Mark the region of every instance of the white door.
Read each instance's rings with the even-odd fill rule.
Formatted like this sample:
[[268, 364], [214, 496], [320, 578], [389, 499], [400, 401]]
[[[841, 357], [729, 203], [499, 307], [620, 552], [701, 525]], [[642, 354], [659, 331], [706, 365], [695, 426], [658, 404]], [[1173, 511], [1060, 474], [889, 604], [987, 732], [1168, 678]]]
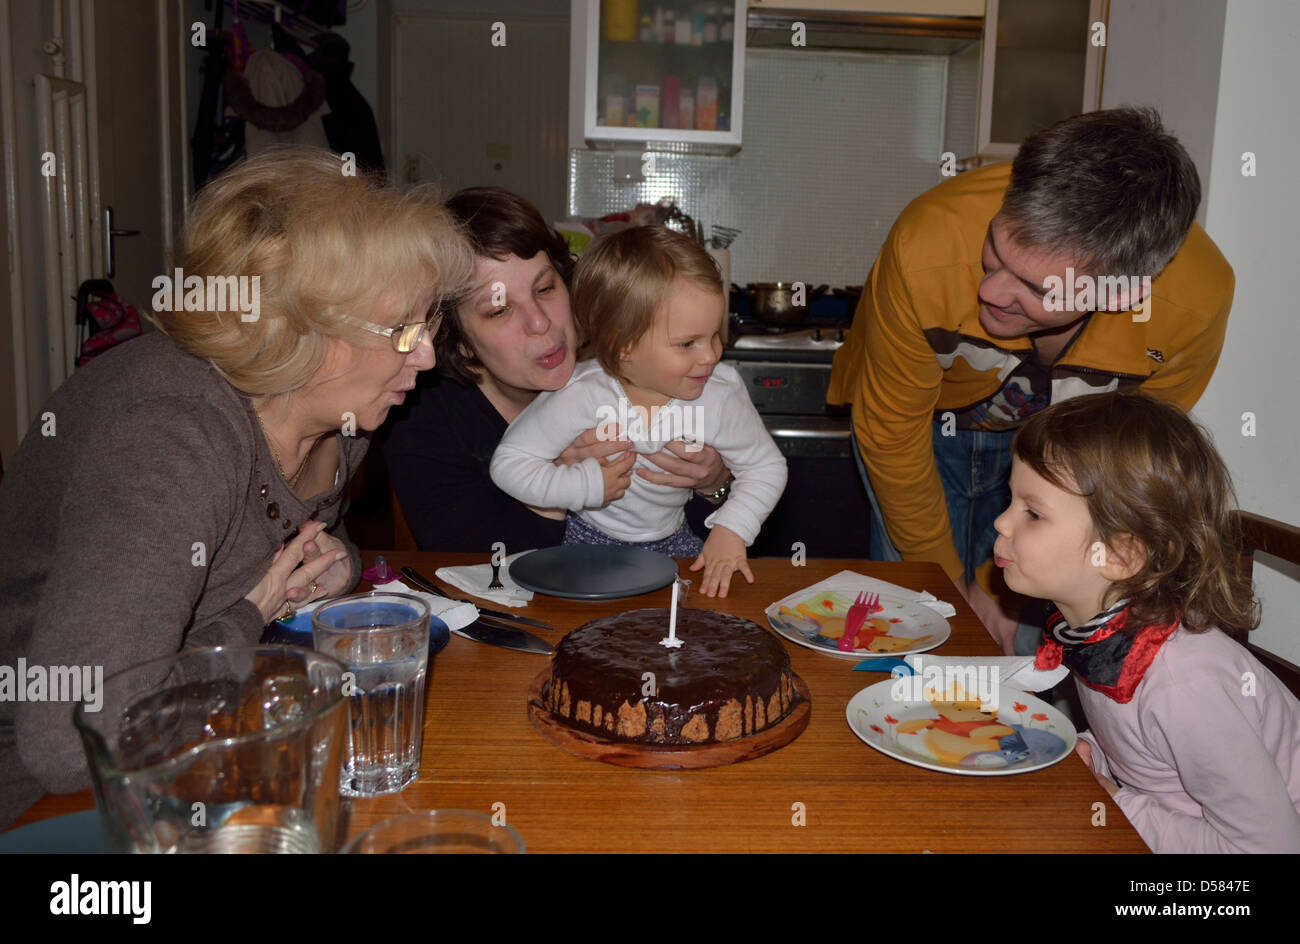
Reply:
[[9, 457], [43, 402], [71, 372], [76, 353], [75, 292], [82, 280], [107, 276], [105, 210], [112, 206], [117, 229], [138, 230], [140, 235], [115, 239], [115, 289], [144, 312], [148, 308], [151, 278], [165, 270], [165, 260], [183, 204], [184, 151], [183, 84], [178, 66], [188, 39], [178, 0], [60, 0], [39, 4], [0, 0], [0, 26], [9, 48], [0, 60], [5, 146], [3, 154], [6, 193], [5, 222], [11, 265], [0, 327], [6, 342], [0, 385], [0, 452]]

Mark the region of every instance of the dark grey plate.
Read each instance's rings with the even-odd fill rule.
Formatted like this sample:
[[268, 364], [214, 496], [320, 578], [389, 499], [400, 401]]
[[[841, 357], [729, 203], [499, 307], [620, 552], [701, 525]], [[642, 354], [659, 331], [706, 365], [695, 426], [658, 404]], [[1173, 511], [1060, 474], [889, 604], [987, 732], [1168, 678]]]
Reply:
[[519, 586], [535, 592], [557, 597], [590, 600], [616, 599], [647, 593], [671, 584], [679, 572], [676, 562], [665, 555], [643, 549], [619, 546], [565, 545], [540, 549], [519, 558], [509, 565], [509, 575]]

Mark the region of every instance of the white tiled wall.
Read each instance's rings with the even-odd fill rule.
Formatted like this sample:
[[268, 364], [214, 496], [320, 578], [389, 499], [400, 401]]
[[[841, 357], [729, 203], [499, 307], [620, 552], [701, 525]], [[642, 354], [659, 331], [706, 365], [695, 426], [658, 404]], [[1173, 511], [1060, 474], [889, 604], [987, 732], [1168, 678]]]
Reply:
[[948, 61], [947, 96], [945, 107], [945, 150], [951, 151], [959, 161], [976, 153], [977, 118], [981, 43], [973, 41], [966, 49], [951, 56]]
[[[746, 55], [744, 147], [735, 157], [656, 153], [654, 172], [642, 183], [614, 183], [614, 152], [581, 148], [570, 151], [569, 211], [577, 216], [597, 216], [668, 196], [676, 197], [684, 211], [706, 223], [738, 227], [743, 233], [732, 246], [732, 277], [737, 283], [801, 279], [811, 284], [861, 285], [897, 213], [913, 198], [940, 181], [939, 160], [945, 144], [968, 134], [952, 116], [969, 100], [969, 126], [973, 129], [975, 70], [965, 70], [949, 79], [949, 60], [943, 56], [752, 49]], [[945, 136], [945, 101], [949, 107]]]

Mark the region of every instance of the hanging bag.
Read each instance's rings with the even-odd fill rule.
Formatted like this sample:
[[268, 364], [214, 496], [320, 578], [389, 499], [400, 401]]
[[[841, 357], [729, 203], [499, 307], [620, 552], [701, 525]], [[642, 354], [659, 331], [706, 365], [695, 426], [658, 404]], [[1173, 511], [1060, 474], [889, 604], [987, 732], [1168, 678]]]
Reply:
[[122, 342], [142, 334], [138, 310], [116, 294], [111, 282], [101, 279], [83, 281], [78, 291], [76, 318], [78, 345], [77, 368], [102, 352]]

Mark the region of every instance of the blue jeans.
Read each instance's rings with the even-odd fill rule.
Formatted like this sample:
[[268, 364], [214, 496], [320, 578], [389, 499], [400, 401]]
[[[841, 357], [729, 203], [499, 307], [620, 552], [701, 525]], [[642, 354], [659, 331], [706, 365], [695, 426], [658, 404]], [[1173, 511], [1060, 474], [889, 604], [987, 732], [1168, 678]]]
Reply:
[[[932, 430], [932, 446], [944, 493], [955, 544], [964, 567], [963, 577], [966, 583], [973, 582], [976, 569], [990, 557], [997, 537], [993, 522], [1010, 504], [1009, 478], [1011, 462], [1011, 446], [1015, 431], [953, 430], [950, 436], [943, 435], [941, 422], [935, 421]], [[855, 436], [854, 458], [866, 490], [871, 512], [870, 559], [892, 561], [903, 559], [887, 533], [879, 503], [865, 469]], [[1041, 604], [1034, 602], [1022, 615], [1015, 645], [1016, 654], [1034, 654], [1041, 631]]]
[[[943, 436], [941, 423], [933, 425], [932, 443], [956, 546], [964, 566], [964, 578], [967, 583], [973, 581], [976, 568], [990, 557], [996, 537], [993, 522], [1007, 507], [1010, 501], [1009, 480], [1013, 431], [997, 432], [955, 429], [952, 436]], [[871, 511], [870, 556], [876, 560], [901, 560], [901, 556], [889, 537], [879, 505], [863, 464], [860, 447], [854, 449], [855, 461], [866, 488]]]

